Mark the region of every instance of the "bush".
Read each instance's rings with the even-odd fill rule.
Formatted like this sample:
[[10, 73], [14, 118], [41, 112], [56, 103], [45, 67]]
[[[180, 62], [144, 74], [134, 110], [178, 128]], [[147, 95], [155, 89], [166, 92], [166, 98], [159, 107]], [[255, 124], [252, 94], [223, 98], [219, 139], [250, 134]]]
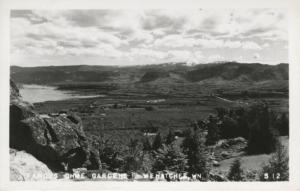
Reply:
[[147, 111], [154, 111], [155, 109], [155, 107], [151, 106], [146, 106], [145, 109]]
[[118, 171], [120, 169], [124, 162], [122, 158], [119, 156], [119, 152], [116, 149], [114, 145], [106, 145], [104, 148], [99, 151], [100, 155], [100, 157], [102, 164], [103, 168], [111, 171], [114, 172]]
[[263, 181], [288, 181], [289, 179], [289, 167], [288, 162], [289, 160], [288, 155], [286, 150], [282, 145], [278, 144], [276, 148], [276, 152], [274, 153], [269, 161], [269, 163], [262, 167], [262, 170], [260, 174], [260, 180]]
[[237, 160], [234, 160], [230, 168], [228, 175], [228, 179], [232, 181], [242, 181], [243, 179], [243, 169], [242, 171], [241, 166], [240, 159], [235, 159]]

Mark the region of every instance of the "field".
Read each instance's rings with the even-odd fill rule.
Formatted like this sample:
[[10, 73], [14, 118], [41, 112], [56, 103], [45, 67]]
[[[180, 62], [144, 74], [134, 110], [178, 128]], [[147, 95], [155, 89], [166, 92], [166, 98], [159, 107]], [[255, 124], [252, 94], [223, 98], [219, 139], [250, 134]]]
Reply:
[[[179, 97], [177, 95], [164, 98], [153, 96], [132, 96], [125, 93], [123, 96], [107, 95], [105, 97], [84, 99], [76, 99], [38, 103], [35, 104], [37, 111], [41, 113], [55, 113], [66, 110], [74, 112], [81, 117], [86, 133], [94, 135], [100, 135], [107, 137], [121, 137], [120, 139], [125, 140], [129, 138], [128, 134], [141, 135], [144, 133], [143, 129], [153, 127], [158, 128], [161, 133], [165, 135], [169, 129], [180, 130], [191, 128], [194, 123], [201, 120], [205, 120], [208, 116], [216, 114], [216, 108], [222, 107], [227, 108], [231, 108], [245, 106], [257, 100], [255, 99], [240, 99], [230, 100], [214, 96], [203, 95], [197, 98], [193, 96]], [[284, 112], [288, 111], [288, 98], [264, 98], [270, 105], [272, 109], [278, 112]]]

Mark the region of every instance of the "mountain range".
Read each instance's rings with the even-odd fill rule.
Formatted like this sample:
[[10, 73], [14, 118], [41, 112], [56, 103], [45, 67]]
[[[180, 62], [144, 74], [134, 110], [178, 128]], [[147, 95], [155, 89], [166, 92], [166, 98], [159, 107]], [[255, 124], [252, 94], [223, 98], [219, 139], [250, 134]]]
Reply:
[[269, 80], [288, 80], [288, 64], [269, 65], [254, 63], [249, 64], [233, 62], [220, 63], [202, 64], [190, 66], [183, 63], [178, 63], [172, 64], [170, 63], [154, 65], [117, 67], [118, 66], [91, 66], [87, 65], [61, 66], [29, 67], [11, 66], [11, 75], [12, 79], [19, 83], [30, 84], [52, 84], [68, 82], [107, 82], [111, 81], [128, 82], [140, 82], [145, 83], [165, 78], [174, 79], [184, 82], [198, 82], [216, 78], [226, 80], [252, 81], [255, 82]]

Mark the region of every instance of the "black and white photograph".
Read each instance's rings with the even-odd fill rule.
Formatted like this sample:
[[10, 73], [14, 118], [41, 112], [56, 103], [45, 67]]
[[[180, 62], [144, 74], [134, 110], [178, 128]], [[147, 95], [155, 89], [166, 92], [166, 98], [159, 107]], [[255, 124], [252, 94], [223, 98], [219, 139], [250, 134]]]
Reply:
[[7, 84], [7, 106], [4, 111], [1, 106], [0, 111], [6, 113], [2, 119], [8, 122], [0, 125], [8, 134], [1, 133], [1, 138], [7, 140], [6, 149], [7, 160], [2, 166], [7, 166], [7, 179], [11, 184], [28, 183], [98, 184], [105, 183], [122, 185], [127, 183], [151, 185], [166, 184], [188, 184], [199, 185], [224, 182], [239, 183], [250, 183], [273, 185], [295, 183], [297, 153], [295, 143], [297, 124], [295, 84], [295, 47], [290, 37], [296, 34], [290, 24], [296, 20], [291, 10], [286, 7], [220, 7], [202, 6], [168, 8], [164, 6], [144, 7], [138, 5], [133, 8], [122, 5], [114, 7], [91, 6], [87, 8], [57, 7], [58, 3], [52, 7], [13, 6], [6, 11], [7, 17], [0, 16], [2, 22], [6, 17], [7, 42], [7, 71], [0, 74]]
[[284, 10], [275, 9], [219, 10], [197, 8], [185, 10], [170, 10], [162, 9], [138, 10], [11, 10], [10, 20], [11, 24], [10, 109], [10, 179], [14, 181], [64, 179], [77, 180], [170, 181], [289, 181], [289, 158], [288, 154], [289, 128], [289, 82], [287, 14]]

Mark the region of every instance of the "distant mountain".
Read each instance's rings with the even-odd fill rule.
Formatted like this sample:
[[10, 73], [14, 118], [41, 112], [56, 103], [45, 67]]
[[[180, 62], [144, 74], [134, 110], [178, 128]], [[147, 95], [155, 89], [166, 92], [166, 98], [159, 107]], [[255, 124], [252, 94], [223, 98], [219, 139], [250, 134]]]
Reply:
[[135, 66], [118, 67], [116, 66], [90, 66], [86, 65], [74, 66], [57, 66], [35, 67], [25, 67], [11, 66], [11, 78], [18, 83], [31, 84], [59, 84], [77, 82], [88, 82], [131, 83], [150, 83], [163, 81], [167, 83], [179, 82], [182, 83], [197, 83], [209, 81], [210, 83], [219, 82], [223, 80], [227, 82], [233, 81], [236, 82], [252, 82], [254, 83], [266, 81], [288, 81], [289, 77], [289, 69], [288, 64], [270, 65], [255, 63], [250, 64], [233, 62], [226, 62], [222, 63], [200, 64], [191, 66], [182, 63], [168, 63], [155, 65]]
[[241, 78], [246, 79], [252, 81], [275, 80], [288, 80], [289, 76], [288, 75], [288, 64], [281, 64], [273, 66], [269, 65], [265, 65], [256, 63], [250, 64], [245, 64], [230, 62], [231, 63], [226, 63], [214, 65], [204, 65], [186, 73], [185, 77], [189, 80], [194, 82], [195, 81], [199, 81], [214, 78], [220, 77], [225, 80], [235, 80]]

